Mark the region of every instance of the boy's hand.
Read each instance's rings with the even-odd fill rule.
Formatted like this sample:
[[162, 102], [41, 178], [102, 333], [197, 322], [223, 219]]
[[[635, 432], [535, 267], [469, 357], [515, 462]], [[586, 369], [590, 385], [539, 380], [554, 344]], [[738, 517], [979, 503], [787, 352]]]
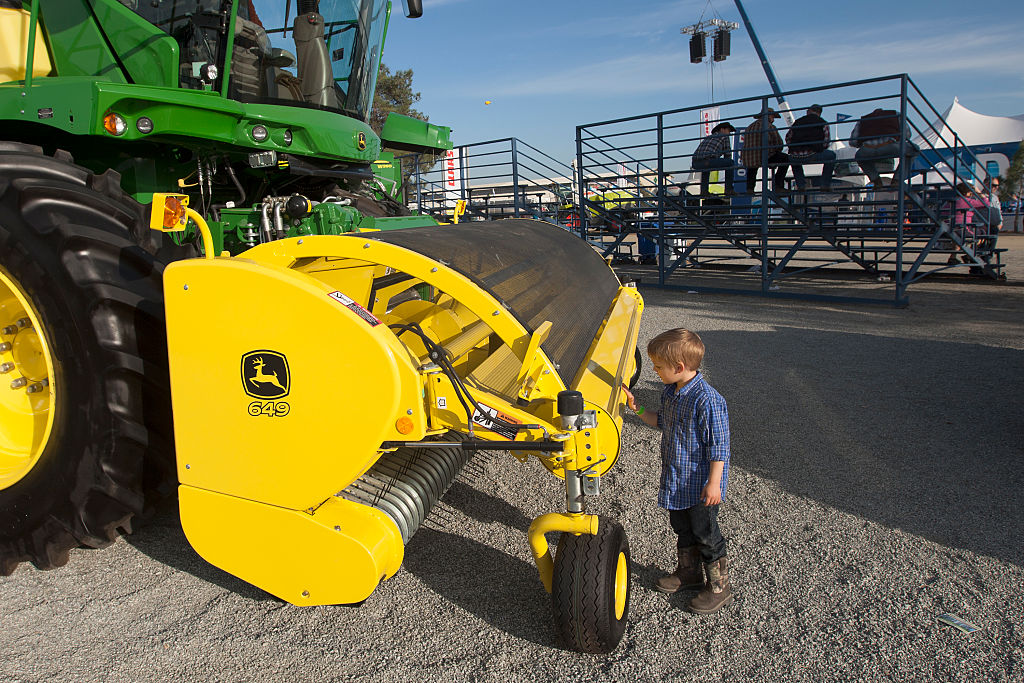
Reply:
[[625, 384], [622, 384], [622, 389], [626, 397], [627, 405], [631, 410], [636, 411], [636, 404], [635, 399], [633, 395], [629, 390]]
[[721, 486], [722, 475], [724, 470], [724, 462], [720, 461], [711, 461], [708, 480], [701, 493], [700, 500], [707, 506], [716, 505], [720, 504], [722, 499]]
[[721, 503], [721, 491], [720, 482], [709, 480], [701, 492], [700, 500], [704, 503], [705, 506], [717, 505]]

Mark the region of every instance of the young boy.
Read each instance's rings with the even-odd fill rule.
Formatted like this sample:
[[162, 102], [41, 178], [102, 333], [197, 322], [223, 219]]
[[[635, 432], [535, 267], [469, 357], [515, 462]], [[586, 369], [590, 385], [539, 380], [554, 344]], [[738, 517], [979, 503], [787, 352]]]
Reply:
[[[715, 613], [734, 599], [729, 582], [725, 540], [720, 531], [717, 519], [720, 504], [725, 498], [730, 452], [730, 437], [726, 402], [718, 392], [707, 383], [699, 371], [705, 351], [704, 344], [696, 333], [680, 328], [664, 332], [652, 339], [647, 348], [655, 371], [666, 386], [662, 393], [660, 412], [646, 411], [643, 406], [638, 407], [632, 394], [626, 389], [627, 404], [647, 424], [662, 430], [661, 450], [662, 466], [658, 505], [669, 510], [670, 524], [677, 535], [678, 563], [676, 571], [657, 580], [655, 588], [661, 592], [674, 593], [682, 588], [704, 588], [689, 604], [690, 611], [701, 614]], [[703, 581], [702, 564], [707, 580]]]

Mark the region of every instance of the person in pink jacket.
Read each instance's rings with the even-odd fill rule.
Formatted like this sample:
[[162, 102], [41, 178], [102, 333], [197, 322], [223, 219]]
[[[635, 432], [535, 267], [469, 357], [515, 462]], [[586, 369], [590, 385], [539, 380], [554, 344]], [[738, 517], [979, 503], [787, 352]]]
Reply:
[[[960, 236], [962, 241], [966, 243], [975, 236], [975, 224], [983, 225], [988, 218], [988, 203], [985, 198], [966, 183], [961, 182], [956, 185], [958, 197], [955, 203], [953, 217], [953, 233]], [[955, 254], [951, 254], [947, 263], [956, 263]], [[967, 258], [965, 254], [961, 259], [967, 262]], [[987, 234], [987, 229], [979, 231]]]

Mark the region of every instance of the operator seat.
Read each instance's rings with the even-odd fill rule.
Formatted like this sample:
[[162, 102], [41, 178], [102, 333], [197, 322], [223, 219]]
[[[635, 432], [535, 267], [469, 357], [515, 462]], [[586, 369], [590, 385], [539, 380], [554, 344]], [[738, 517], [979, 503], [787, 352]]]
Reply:
[[297, 15], [293, 24], [293, 33], [296, 49], [298, 78], [301, 83], [301, 91], [303, 100], [308, 103], [336, 109], [340, 108], [334, 83], [332, 67], [325, 40], [325, 24], [323, 16], [318, 13], [319, 0], [299, 0], [297, 4]]
[[296, 77], [283, 69], [295, 64], [295, 56], [286, 50], [272, 47], [268, 35], [262, 26], [239, 15], [236, 20], [235, 40], [232, 55], [231, 98], [252, 102], [267, 99], [302, 100], [302, 94]]
[[235, 38], [232, 53], [230, 89], [232, 98], [250, 102], [258, 101], [269, 96], [266, 69], [264, 62], [270, 53], [270, 41], [264, 29], [258, 24], [238, 16], [236, 20]]

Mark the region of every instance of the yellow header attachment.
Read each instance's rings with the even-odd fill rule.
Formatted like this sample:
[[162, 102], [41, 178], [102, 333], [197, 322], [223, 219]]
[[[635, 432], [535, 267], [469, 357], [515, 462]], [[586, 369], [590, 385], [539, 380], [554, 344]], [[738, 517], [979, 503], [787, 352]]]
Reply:
[[[620, 452], [621, 385], [631, 375], [643, 301], [634, 288], [622, 286], [590, 246], [559, 228], [533, 221], [507, 221], [497, 225], [473, 221], [450, 226], [276, 240], [246, 251], [241, 258], [193, 259], [172, 263], [164, 272], [168, 349], [182, 524], [190, 543], [208, 561], [296, 605], [361, 601], [401, 566], [405, 545], [475, 451], [495, 449], [537, 458], [563, 483], [566, 511], [541, 517], [528, 534], [544, 585], [551, 587], [553, 561], [543, 534], [550, 531], [591, 535], [598, 519], [585, 513], [584, 498], [599, 494], [600, 477], [613, 466]], [[183, 195], [155, 194], [151, 218], [153, 230], [182, 230], [193, 213]], [[214, 344], [197, 343], [197, 333], [216, 340]]]

